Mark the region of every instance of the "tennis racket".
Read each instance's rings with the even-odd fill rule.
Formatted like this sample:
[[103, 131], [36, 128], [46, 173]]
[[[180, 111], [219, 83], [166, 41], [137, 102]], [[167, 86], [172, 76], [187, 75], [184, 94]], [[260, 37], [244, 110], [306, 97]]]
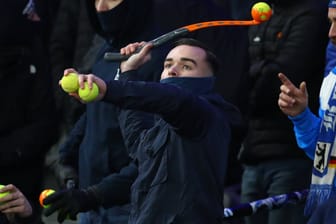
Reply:
[[[222, 26], [246, 26], [257, 25], [261, 23], [261, 22], [254, 20], [219, 20], [215, 21], [210, 21], [197, 23], [184, 26], [167, 33], [156, 38], [150, 41], [153, 45], [153, 47], [157, 47], [168, 42], [169, 41], [186, 35], [191, 32], [202, 29], [211, 27]], [[119, 53], [107, 52], [106, 52], [104, 56], [104, 59], [108, 61], [121, 61], [126, 60], [132, 55], [123, 55]], [[138, 53], [141, 49], [141, 48], [137, 50]]]

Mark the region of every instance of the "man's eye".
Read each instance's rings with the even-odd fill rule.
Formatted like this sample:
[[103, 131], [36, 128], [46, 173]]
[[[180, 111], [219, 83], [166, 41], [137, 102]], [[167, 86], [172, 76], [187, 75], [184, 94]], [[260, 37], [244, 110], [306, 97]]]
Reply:
[[185, 70], [191, 70], [191, 66], [185, 65], [184, 65], [181, 67]]
[[165, 70], [166, 69], [171, 67], [171, 64], [167, 64], [169, 63], [165, 64], [164, 65]]

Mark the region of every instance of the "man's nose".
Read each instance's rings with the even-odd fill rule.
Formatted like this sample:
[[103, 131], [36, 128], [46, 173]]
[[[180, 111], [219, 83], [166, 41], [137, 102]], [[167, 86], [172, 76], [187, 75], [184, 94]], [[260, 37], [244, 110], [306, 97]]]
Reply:
[[168, 71], [168, 74], [171, 76], [177, 76], [178, 74], [176, 66], [171, 66]]

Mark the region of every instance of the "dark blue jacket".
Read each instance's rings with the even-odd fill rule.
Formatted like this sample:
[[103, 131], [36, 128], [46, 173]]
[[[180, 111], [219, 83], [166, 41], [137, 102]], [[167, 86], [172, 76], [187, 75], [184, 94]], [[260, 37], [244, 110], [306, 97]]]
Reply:
[[[120, 116], [120, 121], [128, 148], [138, 165], [139, 175], [132, 187], [132, 209], [130, 223], [194, 223], [220, 223], [223, 211], [222, 203], [224, 180], [226, 171], [228, 148], [231, 137], [231, 125], [237, 122], [240, 118], [239, 112], [231, 105], [225, 102], [220, 95], [209, 93], [199, 96], [188, 91], [168, 84], [162, 84], [151, 82], [132, 82], [110, 81], [108, 85], [108, 91], [105, 97], [105, 102], [111, 102], [124, 109], [132, 109], [123, 111]], [[144, 123], [144, 114], [137, 111], [141, 111], [159, 115], [148, 122]]]

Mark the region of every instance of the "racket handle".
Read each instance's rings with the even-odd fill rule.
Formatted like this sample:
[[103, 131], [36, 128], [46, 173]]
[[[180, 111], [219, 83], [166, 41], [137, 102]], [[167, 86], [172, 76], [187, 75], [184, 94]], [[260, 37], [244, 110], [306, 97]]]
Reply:
[[109, 61], [113, 61], [115, 62], [120, 61], [124, 61], [128, 59], [131, 55], [123, 55], [119, 53], [107, 52], [104, 55], [104, 60]]
[[[150, 41], [153, 45], [153, 47], [158, 47], [167, 42], [178, 37], [180, 37], [185, 35], [190, 32], [188, 30], [188, 29], [182, 27], [182, 28], [177, 29], [158, 37], [155, 39]], [[119, 53], [107, 52], [106, 52], [104, 56], [104, 59], [107, 61], [123, 61], [128, 59], [131, 55], [123, 55]], [[137, 53], [143, 48], [138, 48], [135, 53]]]

